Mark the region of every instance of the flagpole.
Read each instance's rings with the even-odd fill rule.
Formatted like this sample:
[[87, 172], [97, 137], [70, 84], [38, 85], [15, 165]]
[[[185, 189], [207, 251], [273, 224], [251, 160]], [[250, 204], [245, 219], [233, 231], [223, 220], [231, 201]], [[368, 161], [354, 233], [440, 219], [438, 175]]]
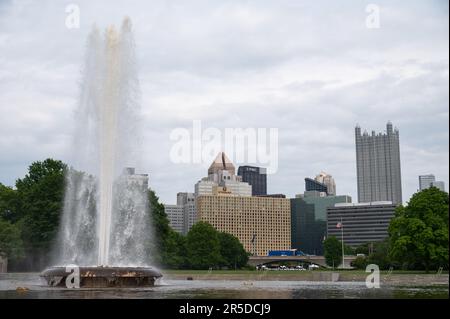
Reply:
[[342, 269], [344, 269], [344, 264], [345, 266], [344, 261], [345, 261], [344, 258], [345, 258], [344, 255], [344, 238], [343, 233], [344, 227], [342, 217], [341, 218], [341, 235], [342, 251]]

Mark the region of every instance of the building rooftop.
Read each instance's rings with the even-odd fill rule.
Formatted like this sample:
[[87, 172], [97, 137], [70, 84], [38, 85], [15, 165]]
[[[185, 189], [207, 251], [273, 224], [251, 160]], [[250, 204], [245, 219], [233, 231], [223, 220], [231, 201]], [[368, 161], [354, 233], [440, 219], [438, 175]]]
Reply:
[[217, 173], [217, 171], [221, 170], [225, 170], [230, 171], [230, 173], [234, 175], [235, 173], [235, 168], [233, 164], [229, 159], [224, 152], [219, 152], [215, 159], [210, 166], [208, 170], [208, 175], [211, 174]]
[[375, 201], [373, 202], [352, 203], [338, 203], [333, 206], [335, 207], [341, 207], [360, 206], [367, 206], [386, 205], [392, 205], [392, 201]]

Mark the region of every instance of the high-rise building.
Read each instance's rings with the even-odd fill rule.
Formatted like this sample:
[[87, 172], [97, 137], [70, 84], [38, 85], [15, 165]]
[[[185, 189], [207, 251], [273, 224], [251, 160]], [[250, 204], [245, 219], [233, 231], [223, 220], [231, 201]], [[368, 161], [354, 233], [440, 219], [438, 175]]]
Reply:
[[338, 203], [351, 203], [351, 197], [346, 195], [336, 196], [323, 196], [324, 192], [314, 191], [306, 191], [303, 196], [298, 196], [291, 200], [291, 226], [292, 248], [298, 249], [308, 254], [319, 255], [323, 255], [323, 241], [327, 233], [327, 208], [333, 206]]
[[252, 186], [247, 183], [242, 181], [241, 176], [235, 175], [235, 167], [225, 154], [224, 152], [220, 152], [211, 165], [208, 170], [208, 176], [199, 181], [195, 186], [195, 196], [197, 197], [201, 195], [211, 195], [219, 193], [228, 193], [237, 196], [252, 196]]
[[327, 187], [327, 194], [330, 195], [336, 195], [336, 185], [333, 177], [330, 175], [324, 172], [319, 173], [321, 174], [316, 175], [315, 180], [317, 182], [321, 183]]
[[430, 174], [426, 175], [419, 175], [419, 189], [420, 191], [426, 189], [430, 187], [431, 185], [435, 180], [435, 176], [433, 174]]
[[396, 205], [389, 201], [383, 202], [361, 203], [354, 204], [348, 203], [339, 203], [327, 208], [327, 236], [334, 236], [340, 240], [343, 233], [344, 244], [353, 247], [368, 243], [372, 243], [382, 241], [388, 237], [388, 229], [391, 219], [394, 217]]
[[328, 189], [326, 185], [313, 179], [309, 178], [305, 178], [305, 190], [308, 191], [316, 191], [328, 194]]
[[431, 183], [431, 186], [435, 187], [441, 190], [441, 191], [445, 191], [445, 183], [442, 181], [435, 181]]
[[182, 205], [170, 205], [164, 204], [165, 212], [169, 221], [169, 224], [172, 229], [181, 234], [184, 234], [184, 209]]
[[357, 179], [358, 193], [358, 202], [391, 201], [395, 204], [402, 203], [401, 171], [400, 164], [399, 131], [393, 128], [392, 123], [388, 122], [386, 134], [372, 132], [370, 136], [367, 132], [361, 133], [361, 128], [356, 126], [355, 131], [356, 153]]
[[324, 172], [319, 173], [314, 179], [309, 178], [305, 178], [305, 191], [316, 191], [324, 193], [326, 193], [326, 195], [336, 195], [336, 185], [334, 180], [332, 176]]
[[289, 199], [268, 197], [236, 196], [229, 194], [219, 194], [217, 195], [202, 195], [197, 198], [197, 212], [198, 220], [207, 222], [219, 231], [230, 233], [237, 237], [249, 253], [261, 256], [267, 255], [269, 250], [285, 250], [291, 248], [291, 232], [290, 203]]
[[195, 193], [181, 192], [177, 194], [177, 205], [181, 205], [183, 208], [183, 234], [187, 234], [197, 220], [195, 219], [197, 218], [196, 214], [195, 197]]
[[177, 205], [164, 205], [166, 214], [169, 220], [170, 226], [176, 231], [182, 234], [187, 234], [193, 225], [196, 221], [196, 213], [195, 200], [194, 193], [181, 192], [177, 194]]
[[252, 196], [267, 195], [267, 178], [266, 169], [258, 167], [250, 166], [240, 166], [238, 169], [238, 175], [242, 177], [242, 181], [247, 183], [252, 186]]
[[428, 188], [432, 187], [432, 186], [437, 188], [441, 190], [441, 191], [445, 191], [445, 183], [442, 181], [437, 181], [436, 182], [435, 177], [433, 174], [429, 174], [427, 175], [419, 175], [419, 190], [421, 191]]

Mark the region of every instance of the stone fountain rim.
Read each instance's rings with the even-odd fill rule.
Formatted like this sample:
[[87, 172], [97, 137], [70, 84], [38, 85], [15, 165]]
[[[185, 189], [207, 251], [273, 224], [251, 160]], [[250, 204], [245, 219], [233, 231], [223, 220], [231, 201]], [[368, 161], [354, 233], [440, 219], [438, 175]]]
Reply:
[[[143, 267], [121, 266], [110, 266], [106, 267], [100, 266], [78, 266], [79, 268], [81, 278], [90, 277], [152, 277], [159, 278], [163, 276], [161, 272], [153, 267]], [[66, 272], [66, 267], [73, 267], [73, 265], [68, 265], [66, 266], [53, 266], [46, 269], [40, 273], [41, 278], [42, 277], [66, 276], [70, 274], [70, 272]]]

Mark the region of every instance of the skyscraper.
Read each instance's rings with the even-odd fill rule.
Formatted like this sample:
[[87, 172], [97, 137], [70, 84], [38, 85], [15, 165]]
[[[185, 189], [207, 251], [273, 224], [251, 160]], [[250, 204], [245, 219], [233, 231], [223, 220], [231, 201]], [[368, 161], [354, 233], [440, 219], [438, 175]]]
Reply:
[[252, 186], [247, 183], [242, 181], [242, 177], [235, 175], [235, 168], [232, 162], [227, 157], [224, 152], [220, 152], [211, 165], [208, 170], [208, 176], [199, 181], [195, 186], [195, 196], [197, 197], [201, 195], [210, 195], [220, 193], [230, 193], [236, 196], [252, 196]]
[[328, 195], [332, 196], [336, 195], [336, 185], [334, 180], [332, 176], [324, 172], [322, 172], [316, 176], [314, 180], [310, 178], [305, 178], [305, 190], [308, 191], [317, 191], [326, 193], [326, 195]]
[[310, 178], [305, 178], [305, 191], [317, 191], [323, 193], [328, 193], [328, 189], [327, 186], [322, 183]]
[[400, 164], [399, 133], [397, 129], [393, 130], [392, 122], [387, 122], [387, 132], [384, 134], [380, 133], [376, 134], [373, 130], [370, 136], [367, 132], [361, 133], [361, 128], [356, 125], [355, 132], [357, 173], [358, 202], [391, 201], [395, 204], [402, 203], [401, 171]]
[[196, 219], [195, 193], [182, 192], [177, 193], [177, 205], [179, 205], [183, 207], [183, 233], [186, 234], [188, 233], [197, 220]]
[[433, 182], [435, 182], [435, 177], [433, 174], [429, 174], [427, 175], [419, 175], [419, 190], [421, 191], [430, 187]]
[[319, 173], [321, 174], [316, 175], [315, 180], [317, 182], [319, 182], [327, 186], [327, 194], [330, 195], [336, 195], [336, 185], [334, 180], [332, 176], [324, 172]]
[[266, 169], [264, 168], [249, 166], [240, 166], [238, 169], [238, 175], [242, 177], [242, 181], [249, 183], [252, 187], [252, 196], [267, 195], [267, 180]]
[[167, 218], [168, 218], [170, 227], [177, 232], [181, 233], [179, 234], [184, 234], [184, 219], [183, 206], [181, 205], [171, 205], [165, 204], [164, 207]]
[[258, 197], [248, 196], [234, 196], [231, 194], [222, 194], [218, 195], [202, 195], [197, 198], [197, 210], [198, 220], [210, 223], [215, 228], [219, 231], [229, 233], [237, 237], [244, 247], [246, 251], [259, 256], [266, 256], [270, 250], [285, 250], [291, 248], [291, 229], [290, 200], [286, 198]]

